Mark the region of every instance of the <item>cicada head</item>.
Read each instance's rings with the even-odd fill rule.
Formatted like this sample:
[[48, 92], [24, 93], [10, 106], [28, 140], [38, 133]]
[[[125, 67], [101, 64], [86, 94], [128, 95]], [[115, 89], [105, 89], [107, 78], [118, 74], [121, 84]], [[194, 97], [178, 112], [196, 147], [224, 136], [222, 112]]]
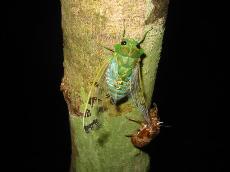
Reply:
[[113, 47], [115, 48], [115, 52], [119, 54], [120, 55], [133, 58], [139, 58], [144, 54], [144, 50], [141, 48], [140, 43], [133, 39], [123, 39], [120, 44], [117, 44]]
[[128, 57], [133, 58], [140, 58], [145, 54], [143, 48], [142, 50], [141, 45], [144, 41], [148, 33], [149, 32], [154, 28], [152, 28], [146, 32], [145, 33], [143, 37], [139, 42], [133, 39], [126, 39], [124, 38], [125, 34], [125, 30], [124, 29], [123, 38], [120, 44], [116, 44], [114, 47], [115, 49], [115, 53], [119, 54], [119, 55]]

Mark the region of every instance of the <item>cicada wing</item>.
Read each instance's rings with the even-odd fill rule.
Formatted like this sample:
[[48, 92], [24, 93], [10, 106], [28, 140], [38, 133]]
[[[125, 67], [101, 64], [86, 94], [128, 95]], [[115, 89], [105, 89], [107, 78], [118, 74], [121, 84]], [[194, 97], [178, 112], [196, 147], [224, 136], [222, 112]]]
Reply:
[[100, 114], [103, 110], [104, 106], [103, 107], [103, 102], [106, 96], [107, 92], [106, 82], [105, 79], [106, 79], [105, 75], [107, 67], [108, 67], [109, 61], [105, 61], [98, 71], [96, 76], [91, 87], [87, 98], [87, 102], [85, 102], [85, 106], [83, 120], [83, 127], [85, 132], [88, 133], [92, 130], [99, 128], [101, 124], [99, 118], [100, 118]]
[[148, 122], [149, 124], [150, 120], [148, 107], [147, 105], [145, 95], [143, 86], [142, 81], [140, 69], [140, 64], [137, 64], [133, 71], [132, 78], [131, 76], [130, 96], [134, 104], [139, 110], [143, 115], [147, 123]]

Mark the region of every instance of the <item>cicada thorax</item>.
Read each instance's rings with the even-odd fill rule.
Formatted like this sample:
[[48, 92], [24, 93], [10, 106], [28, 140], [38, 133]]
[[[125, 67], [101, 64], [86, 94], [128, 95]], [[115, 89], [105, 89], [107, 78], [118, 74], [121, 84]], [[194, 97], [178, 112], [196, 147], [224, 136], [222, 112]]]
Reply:
[[146, 121], [142, 122], [137, 121], [129, 119], [129, 120], [140, 123], [141, 124], [141, 128], [135, 133], [131, 135], [131, 141], [133, 145], [139, 148], [141, 148], [149, 144], [151, 141], [153, 139], [159, 134], [160, 130], [160, 123], [157, 114], [157, 107], [153, 107], [155, 108], [150, 109], [149, 113], [150, 121], [148, 124]]
[[123, 39], [120, 43], [115, 45], [114, 47], [113, 56], [107, 69], [106, 74], [106, 80], [108, 88], [109, 93], [112, 99], [115, 104], [120, 100], [129, 95], [132, 90], [131, 83], [133, 79], [133, 72], [136, 66], [137, 66], [144, 51], [140, 46], [139, 42], [133, 39]]

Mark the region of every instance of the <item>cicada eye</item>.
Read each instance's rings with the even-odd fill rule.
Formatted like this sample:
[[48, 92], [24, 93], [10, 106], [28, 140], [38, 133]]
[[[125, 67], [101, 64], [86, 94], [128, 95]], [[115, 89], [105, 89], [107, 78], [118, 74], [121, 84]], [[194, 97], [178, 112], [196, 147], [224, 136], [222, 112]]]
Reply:
[[122, 41], [121, 44], [122, 45], [126, 45], [126, 41]]
[[141, 44], [137, 44], [136, 46], [139, 50], [141, 48], [140, 45]]

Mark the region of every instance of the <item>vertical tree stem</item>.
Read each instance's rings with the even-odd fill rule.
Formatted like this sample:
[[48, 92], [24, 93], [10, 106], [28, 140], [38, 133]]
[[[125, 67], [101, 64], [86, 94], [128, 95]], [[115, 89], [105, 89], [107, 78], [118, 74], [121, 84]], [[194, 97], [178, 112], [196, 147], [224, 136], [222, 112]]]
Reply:
[[142, 73], [145, 93], [147, 96], [148, 105], [150, 105], [154, 85], [158, 62], [159, 62], [165, 21], [167, 12], [168, 0], [61, 0], [62, 8], [62, 24], [64, 40], [64, 75], [61, 87], [68, 106], [70, 117], [72, 144], [72, 153], [71, 172], [96, 172], [121, 171], [128, 172], [140, 172], [147, 171], [149, 166], [149, 156], [133, 146], [129, 138], [124, 135], [133, 134], [140, 126], [127, 120], [126, 116], [136, 119], [143, 120], [143, 116], [134, 107], [130, 101], [128, 101], [120, 105], [120, 112], [116, 114], [112, 106], [110, 107], [111, 115], [103, 115], [103, 128], [98, 134], [88, 134], [84, 133], [82, 125], [82, 118], [84, 106], [87, 100], [87, 94], [96, 74], [97, 70], [102, 64], [104, 59], [108, 58], [112, 53], [104, 49], [100, 45], [113, 49], [113, 45], [121, 41], [123, 31], [125, 27], [125, 37], [141, 40], [145, 32], [151, 28], [153, 28], [147, 36], [142, 45], [146, 53], [146, 57], [143, 61]]

